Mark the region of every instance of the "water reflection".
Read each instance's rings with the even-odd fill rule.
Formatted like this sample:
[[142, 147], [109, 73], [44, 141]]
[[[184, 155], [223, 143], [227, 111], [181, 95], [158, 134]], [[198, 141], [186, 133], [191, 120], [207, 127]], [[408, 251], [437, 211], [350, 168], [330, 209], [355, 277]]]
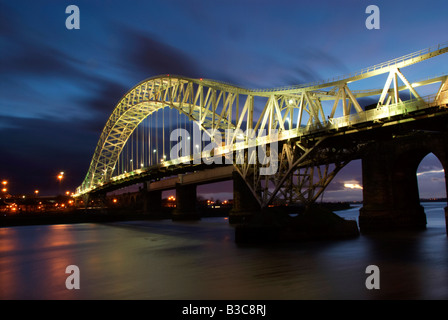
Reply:
[[[204, 219], [198, 222], [138, 221], [107, 224], [85, 224], [0, 228], [0, 299], [409, 299], [448, 299], [448, 241], [445, 230], [443, 204], [425, 204], [428, 220], [428, 229], [420, 232], [366, 236], [344, 241], [319, 241], [284, 245], [258, 246], [237, 246], [234, 242], [233, 230], [225, 219], [219, 218]], [[65, 288], [65, 267], [71, 264], [78, 265], [81, 273], [81, 290], [69, 290]], [[369, 264], [379, 265], [381, 272], [381, 290], [367, 290], [365, 286], [366, 275], [365, 270]], [[342, 216], [357, 219], [359, 207], [337, 213]]]

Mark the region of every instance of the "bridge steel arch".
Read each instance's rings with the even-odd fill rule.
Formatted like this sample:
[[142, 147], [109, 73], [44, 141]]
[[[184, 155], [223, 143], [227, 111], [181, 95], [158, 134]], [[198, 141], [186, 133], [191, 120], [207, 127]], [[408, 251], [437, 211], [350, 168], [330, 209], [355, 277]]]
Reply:
[[[217, 97], [227, 96], [227, 101], [239, 91], [236, 87], [231, 87], [224, 85], [218, 86], [218, 83], [200, 79], [192, 79], [181, 77], [167, 76], [155, 77], [144, 81], [134, 87], [119, 101], [104, 127], [98, 142], [86, 176], [78, 191], [86, 192], [109, 181], [114, 170], [120, 153], [134, 130], [147, 116], [163, 108], [173, 108], [184, 114], [191, 120], [199, 123], [201, 128], [205, 130], [216, 128], [232, 128], [233, 126], [226, 116], [216, 113], [218, 101]], [[226, 91], [227, 87], [233, 90]]]
[[[343, 134], [344, 130], [352, 131], [354, 126], [366, 123], [384, 122], [392, 117], [405, 115], [411, 110], [418, 110], [440, 104], [440, 97], [445, 97], [448, 80], [447, 75], [427, 79], [411, 84], [401, 72], [402, 68], [448, 52], [448, 42], [376, 65], [348, 75], [307, 84], [271, 89], [247, 89], [221, 82], [205, 79], [194, 79], [180, 76], [164, 75], [148, 79], [138, 84], [122, 97], [111, 114], [102, 132], [93, 155], [86, 177], [77, 191], [78, 195], [87, 194], [110, 182], [121, 151], [134, 130], [149, 115], [164, 108], [172, 108], [185, 115], [213, 138], [213, 131], [224, 129], [233, 129], [235, 134], [217, 151], [223, 155], [230, 151], [245, 150], [245, 158], [249, 156], [247, 139], [237, 144], [237, 130], [252, 131], [257, 145], [266, 145], [272, 141], [279, 142], [278, 157], [278, 171], [270, 176], [261, 176], [259, 168], [265, 165], [258, 163], [245, 163], [235, 166], [262, 208], [266, 206], [279, 194], [291, 198], [293, 192], [301, 201], [313, 202], [335, 175], [352, 157], [358, 145], [345, 145], [337, 150], [326, 142], [328, 137]], [[351, 91], [349, 83], [385, 73], [390, 73], [383, 89]], [[437, 82], [443, 83], [436, 97], [420, 97], [414, 88]], [[375, 110], [364, 110], [357, 101], [359, 97], [381, 95]], [[398, 94], [402, 90], [409, 90], [415, 98], [405, 102], [401, 101]], [[157, 166], [164, 167], [179, 165], [179, 161], [171, 160]], [[322, 103], [326, 100], [334, 101], [331, 109], [325, 110]], [[307, 196], [296, 185], [306, 186]], [[330, 160], [335, 165], [333, 169], [329, 169]], [[293, 183], [294, 172], [299, 181]], [[398, 86], [398, 78], [405, 84]], [[317, 169], [317, 165], [324, 165], [324, 169]], [[316, 172], [319, 179], [313, 182]], [[278, 133], [275, 137], [270, 134], [274, 132]], [[299, 174], [296, 169], [304, 169]], [[262, 132], [268, 133], [263, 137]]]

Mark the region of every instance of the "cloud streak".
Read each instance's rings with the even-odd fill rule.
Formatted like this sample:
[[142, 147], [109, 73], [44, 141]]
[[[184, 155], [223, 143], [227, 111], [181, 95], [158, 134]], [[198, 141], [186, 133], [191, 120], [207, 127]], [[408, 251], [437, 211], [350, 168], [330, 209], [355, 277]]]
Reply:
[[144, 79], [152, 76], [164, 74], [171, 74], [182, 75], [188, 77], [200, 77], [200, 67], [196, 61], [181, 50], [170, 44], [161, 40], [156, 36], [148, 32], [144, 32], [135, 28], [127, 27], [116, 29], [123, 41], [123, 47], [121, 51], [122, 55], [122, 67], [140, 79]]

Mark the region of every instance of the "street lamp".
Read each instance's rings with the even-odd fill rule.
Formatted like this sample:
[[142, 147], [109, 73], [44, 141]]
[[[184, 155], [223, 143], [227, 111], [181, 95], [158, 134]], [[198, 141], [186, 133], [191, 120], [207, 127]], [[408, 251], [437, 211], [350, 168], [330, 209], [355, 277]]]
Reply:
[[57, 177], [60, 183], [62, 181], [64, 174], [64, 172], [60, 172], [58, 176]]
[[3, 194], [4, 193], [5, 195], [5, 197], [8, 190], [7, 187], [8, 182], [7, 180], [3, 180], [2, 182], [2, 186], [1, 190]]
[[61, 171], [58, 175], [57, 178], [59, 181], [59, 188], [60, 188], [59, 192], [61, 192], [62, 188], [61, 190], [61, 186], [62, 180], [64, 176], [64, 172]]

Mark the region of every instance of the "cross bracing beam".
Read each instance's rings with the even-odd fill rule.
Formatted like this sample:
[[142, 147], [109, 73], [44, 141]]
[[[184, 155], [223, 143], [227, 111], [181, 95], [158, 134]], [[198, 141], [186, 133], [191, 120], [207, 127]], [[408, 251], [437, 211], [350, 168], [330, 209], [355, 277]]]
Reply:
[[[414, 88], [420, 87], [437, 83], [440, 83], [440, 88], [448, 78], [448, 74], [439, 75], [411, 82], [411, 86]], [[382, 92], [383, 88], [379, 89], [375, 89], [355, 90], [351, 90], [352, 94], [357, 98], [367, 97], [372, 96], [379, 96]], [[316, 95], [320, 98], [321, 101], [331, 100], [335, 100], [335, 90], [339, 87], [334, 87], [330, 90], [326, 91], [322, 90], [320, 91], [316, 91]], [[403, 91], [408, 89], [407, 85], [402, 85], [398, 87], [398, 91]]]

